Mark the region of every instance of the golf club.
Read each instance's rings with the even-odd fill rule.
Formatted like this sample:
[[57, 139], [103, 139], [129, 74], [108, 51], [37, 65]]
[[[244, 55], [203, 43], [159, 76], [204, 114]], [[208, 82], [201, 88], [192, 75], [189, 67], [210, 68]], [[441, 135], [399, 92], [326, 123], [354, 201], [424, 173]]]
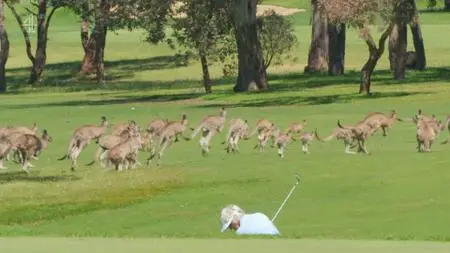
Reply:
[[294, 185], [288, 194], [279, 208], [275, 214], [272, 219], [272, 222], [274, 222], [274, 221], [278, 215], [279, 214], [286, 203], [299, 183], [300, 182], [300, 178], [298, 174], [296, 174], [296, 181]]

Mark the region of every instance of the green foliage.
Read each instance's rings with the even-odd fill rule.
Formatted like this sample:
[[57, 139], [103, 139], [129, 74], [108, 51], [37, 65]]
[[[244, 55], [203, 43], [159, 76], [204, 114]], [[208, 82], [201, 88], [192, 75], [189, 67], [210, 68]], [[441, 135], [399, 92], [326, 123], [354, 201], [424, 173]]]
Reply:
[[298, 41], [295, 35], [294, 26], [292, 20], [279, 15], [273, 10], [267, 10], [264, 14], [262, 18], [262, 25], [259, 34], [262, 47], [264, 55], [264, 63], [266, 70], [274, 59], [277, 64], [282, 63], [283, 59], [289, 59], [292, 54], [289, 54], [293, 48], [297, 46]]
[[172, 49], [178, 50], [177, 54], [185, 54], [193, 58], [198, 59], [201, 54], [207, 56], [210, 61], [219, 61], [224, 62], [228, 57], [234, 53], [236, 47], [232, 33], [232, 27], [227, 10], [219, 7], [217, 9], [212, 1], [195, 0], [182, 0], [173, 18], [172, 27], [173, 31], [172, 36], [174, 40], [169, 39], [167, 42]]

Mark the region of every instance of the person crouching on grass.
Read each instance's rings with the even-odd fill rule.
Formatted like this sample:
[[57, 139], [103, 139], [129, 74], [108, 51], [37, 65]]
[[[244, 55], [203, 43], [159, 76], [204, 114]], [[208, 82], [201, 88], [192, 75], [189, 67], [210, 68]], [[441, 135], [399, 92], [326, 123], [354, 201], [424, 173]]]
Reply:
[[280, 235], [279, 231], [274, 225], [270, 219], [264, 214], [259, 212], [250, 214], [246, 214], [241, 208], [236, 205], [231, 204], [222, 209], [221, 214], [221, 219], [222, 227], [221, 232], [224, 232], [228, 229], [235, 231], [237, 235]]

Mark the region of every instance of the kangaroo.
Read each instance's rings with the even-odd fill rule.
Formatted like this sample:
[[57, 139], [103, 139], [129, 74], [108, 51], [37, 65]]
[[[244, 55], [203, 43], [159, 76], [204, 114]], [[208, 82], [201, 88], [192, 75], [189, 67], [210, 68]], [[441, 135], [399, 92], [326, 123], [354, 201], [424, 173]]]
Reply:
[[295, 123], [291, 123], [285, 130], [285, 132], [290, 131], [291, 131], [295, 134], [299, 134], [306, 126], [306, 120], [303, 120], [303, 121]]
[[2, 137], [10, 134], [14, 132], [16, 132], [24, 134], [36, 134], [38, 129], [37, 123], [33, 123], [32, 127], [31, 128], [24, 126], [11, 126], [0, 128], [0, 137]]
[[19, 143], [17, 147], [18, 151], [21, 152], [22, 158], [23, 158], [22, 163], [22, 168], [27, 174], [31, 174], [28, 168], [30, 159], [34, 156], [38, 156], [42, 151], [47, 148], [49, 143], [52, 142], [52, 137], [48, 133], [46, 129], [44, 129], [41, 138], [37, 137], [36, 135], [24, 134], [20, 137], [18, 141]]
[[354, 154], [356, 153], [352, 151], [349, 149], [356, 147], [355, 141], [357, 141], [357, 140], [351, 129], [344, 129], [339, 127], [335, 127], [332, 131], [330, 135], [324, 138], [320, 138], [317, 132], [317, 138], [319, 141], [326, 142], [330, 141], [334, 139], [338, 140], [342, 140], [344, 144], [344, 153], [347, 154]]
[[214, 134], [222, 132], [226, 119], [227, 112], [226, 111], [224, 107], [221, 107], [219, 115], [211, 115], [205, 116], [194, 130], [191, 136], [191, 139], [195, 138], [195, 137], [201, 130], [203, 133], [203, 128], [206, 128], [210, 130], [209, 132], [210, 134]]
[[365, 143], [369, 136], [372, 135], [375, 129], [373, 128], [371, 124], [368, 124], [363, 121], [360, 122], [353, 126], [344, 126], [340, 123], [339, 119], [337, 123], [337, 124], [339, 128], [348, 129], [352, 130], [352, 136], [356, 141], [357, 139], [358, 147], [358, 152], [362, 152], [366, 154], [370, 154], [367, 150]]
[[260, 153], [261, 152], [264, 152], [265, 147], [270, 138], [274, 141], [272, 142], [275, 143], [275, 137], [279, 135], [280, 131], [275, 125], [273, 122], [270, 128], [262, 128], [258, 135], [258, 142], [254, 147], [254, 149], [259, 148]]
[[180, 122], [170, 122], [163, 128], [157, 141], [156, 147], [152, 149], [149, 157], [147, 160], [147, 165], [149, 165], [151, 160], [155, 159], [156, 153], [156, 149], [159, 148], [158, 157], [158, 162], [162, 158], [164, 151], [172, 145], [174, 141], [177, 136], [181, 136], [184, 140], [190, 140], [190, 138], [185, 136], [184, 133], [188, 127], [187, 115], [183, 114]]
[[374, 135], [379, 129], [382, 129], [383, 133], [382, 135], [386, 137], [388, 133], [388, 129], [390, 129], [396, 121], [403, 121], [403, 120], [397, 117], [397, 114], [395, 110], [392, 110], [390, 115], [388, 116], [380, 112], [373, 112], [368, 114], [360, 123], [362, 123], [366, 124], [370, 126], [372, 130], [370, 135]]
[[137, 160], [138, 151], [141, 147], [141, 139], [140, 132], [139, 131], [135, 132], [129, 132], [127, 140], [118, 144], [107, 151], [107, 167], [109, 167], [109, 164], [112, 163], [117, 171], [122, 171], [124, 167], [127, 169], [129, 169], [133, 167]]
[[123, 128], [120, 132], [116, 130], [116, 134], [112, 134], [103, 136], [99, 139], [98, 143], [99, 145], [95, 153], [93, 161], [86, 165], [90, 166], [99, 161], [101, 162], [101, 166], [105, 168], [105, 164], [102, 161], [104, 160], [105, 152], [111, 148], [128, 139], [129, 137], [129, 133], [133, 133], [139, 129], [135, 126], [128, 126], [127, 128]]
[[237, 119], [233, 119], [230, 121], [230, 125], [229, 130], [227, 134], [226, 141], [222, 142], [222, 144], [223, 144], [227, 143], [227, 147], [224, 149], [229, 153], [231, 152], [236, 153], [238, 150], [238, 143], [240, 139], [248, 139], [248, 134], [249, 126], [247, 120]]
[[[249, 135], [248, 138], [250, 138], [256, 134], [260, 135], [261, 131], [272, 128], [272, 127], [274, 124], [274, 123], [267, 119], [263, 118], [260, 118], [256, 123], [255, 127]], [[272, 143], [271, 145], [273, 148], [275, 144], [274, 140], [276, 139], [272, 136], [273, 137], [270, 137]]]
[[416, 136], [417, 142], [417, 148], [418, 152], [429, 152], [431, 151], [431, 147], [434, 141], [439, 134], [440, 132], [444, 131], [446, 125], [450, 119], [450, 117], [448, 117], [446, 121], [443, 125], [442, 121], [435, 122], [433, 121], [426, 121], [419, 119], [417, 126]]
[[131, 122], [121, 123], [114, 126], [111, 132], [111, 135], [121, 135], [122, 133], [126, 135], [130, 130], [130, 129], [134, 129], [133, 130], [137, 128], [137, 123], [133, 120], [129, 121]]
[[60, 161], [65, 159], [69, 159], [72, 161], [71, 166], [71, 170], [75, 171], [77, 164], [77, 160], [81, 152], [94, 140], [98, 143], [99, 138], [101, 138], [106, 132], [109, 124], [105, 116], [101, 116], [101, 122], [100, 126], [92, 125], [84, 125], [75, 129], [75, 130], [69, 142], [67, 153], [62, 157], [58, 159]]
[[9, 139], [8, 139], [4, 137], [0, 137], [0, 169], [7, 170], [5, 169], [9, 169], [6, 166], [5, 168], [3, 163], [7, 156], [11, 150], [12, 146], [12, 144]]
[[291, 131], [286, 131], [288, 132], [283, 132], [277, 135], [275, 139], [275, 144], [278, 149], [278, 154], [282, 160], [283, 157], [284, 159], [285, 149], [290, 142], [295, 140], [293, 137], [293, 132]]
[[309, 154], [309, 146], [313, 140], [317, 140], [322, 141], [318, 135], [317, 130], [316, 128], [313, 132], [304, 132], [300, 134], [299, 140], [301, 141], [302, 147], [302, 152], [305, 154]]
[[[24, 126], [10, 126], [2, 128], [0, 128], [0, 137], [5, 137], [14, 134], [14, 133], [19, 134], [36, 134], [38, 129], [37, 124], [35, 123], [34, 122], [31, 128]], [[21, 162], [20, 154], [13, 149], [14, 155], [13, 159], [14, 158], [16, 162]], [[5, 160], [8, 161], [10, 160], [10, 153], [8, 153]], [[32, 158], [36, 160], [36, 157]]]
[[147, 126], [147, 131], [153, 135], [159, 135], [159, 134], [164, 127], [169, 123], [169, 120], [167, 119], [161, 119], [157, 118], [150, 121]]
[[418, 109], [418, 113], [412, 117], [414, 118], [412, 119], [413, 123], [417, 124], [419, 120], [432, 121], [438, 122], [436, 121], [438, 121], [435, 114], [432, 114], [432, 116], [428, 116], [424, 115], [422, 109]]

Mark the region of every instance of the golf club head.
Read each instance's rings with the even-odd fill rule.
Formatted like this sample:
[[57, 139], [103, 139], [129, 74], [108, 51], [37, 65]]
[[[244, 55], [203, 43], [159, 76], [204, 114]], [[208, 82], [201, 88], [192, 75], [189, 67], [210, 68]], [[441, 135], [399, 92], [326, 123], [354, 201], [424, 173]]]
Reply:
[[300, 178], [299, 174], [297, 174], [295, 175], [296, 179], [296, 182], [299, 183], [300, 182]]

